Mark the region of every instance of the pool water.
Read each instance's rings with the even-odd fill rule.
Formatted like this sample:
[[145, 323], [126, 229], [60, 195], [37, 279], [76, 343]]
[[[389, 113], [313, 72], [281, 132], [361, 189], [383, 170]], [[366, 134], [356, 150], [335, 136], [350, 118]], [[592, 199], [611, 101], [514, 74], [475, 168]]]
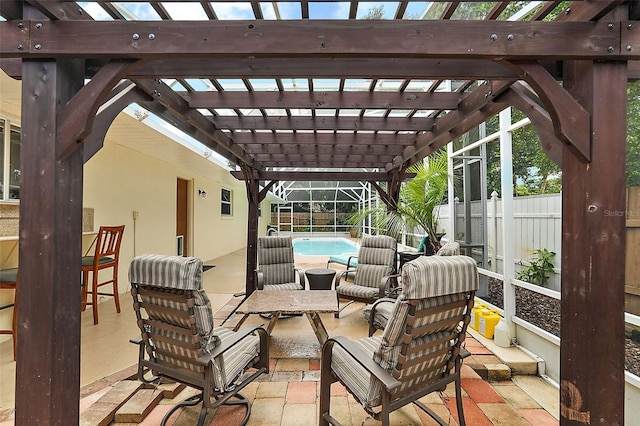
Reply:
[[358, 245], [344, 238], [297, 238], [293, 240], [294, 253], [304, 255], [327, 255], [327, 256], [344, 254], [347, 253], [357, 253], [359, 248]]

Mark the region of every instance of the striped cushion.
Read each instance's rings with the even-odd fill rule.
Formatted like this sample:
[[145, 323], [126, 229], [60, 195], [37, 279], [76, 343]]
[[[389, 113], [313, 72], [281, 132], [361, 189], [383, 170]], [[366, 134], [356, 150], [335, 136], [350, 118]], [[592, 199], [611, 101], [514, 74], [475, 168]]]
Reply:
[[405, 264], [402, 271], [402, 295], [407, 299], [419, 299], [469, 291], [478, 289], [479, 281], [476, 262], [469, 256], [423, 256]]
[[264, 285], [263, 290], [268, 291], [280, 291], [297, 290], [301, 290], [303, 289], [302, 285], [301, 285], [297, 283], [294, 282], [290, 283], [282, 284]]
[[455, 256], [460, 255], [460, 244], [456, 242], [448, 242], [441, 246], [441, 247], [436, 254], [436, 255], [443, 256]]
[[[389, 321], [383, 332], [380, 346], [374, 351], [374, 361], [389, 372], [396, 366], [410, 306], [409, 301], [419, 299], [417, 309], [441, 305], [465, 298], [465, 293], [478, 289], [478, 276], [476, 263], [472, 258], [465, 256], [429, 256], [418, 258], [404, 265], [403, 270], [403, 284], [402, 291], [389, 317]], [[379, 405], [381, 392], [383, 388], [380, 382], [372, 377], [367, 402], [373, 406]], [[414, 347], [429, 341], [451, 334], [452, 330], [435, 330], [432, 334], [411, 341], [409, 347]], [[414, 328], [437, 322], [443, 317], [452, 315], [452, 311], [447, 311], [425, 317], [413, 324]], [[444, 359], [443, 355], [436, 359], [425, 358], [426, 362], [434, 365]], [[457, 309], [453, 314], [463, 314], [464, 306]], [[401, 386], [404, 388], [412, 385], [411, 380]], [[414, 366], [422, 369], [425, 363]], [[434, 377], [441, 373], [436, 371]]]
[[[391, 315], [396, 301], [385, 301], [383, 302], [377, 303], [375, 313], [373, 320], [374, 325], [378, 329], [383, 329], [387, 326], [388, 319]], [[363, 313], [368, 322], [371, 315], [372, 308], [373, 304], [368, 304], [363, 309]]]
[[336, 288], [337, 296], [343, 296], [348, 298], [352, 297], [361, 298], [374, 299], [378, 298], [379, 294], [379, 289], [376, 287], [363, 286], [354, 284], [350, 285], [341, 285]]
[[258, 257], [259, 269], [263, 272], [264, 285], [291, 283], [295, 282], [295, 272], [293, 248], [292, 241], [290, 236], [269, 236], [258, 238]]
[[147, 254], [135, 257], [132, 261], [129, 268], [129, 281], [139, 284], [188, 290], [200, 290], [202, 287], [202, 260], [194, 257], [169, 256], [161, 255]]
[[358, 255], [358, 266], [354, 284], [362, 286], [378, 288], [384, 276], [395, 273], [397, 242], [393, 237], [387, 236], [364, 236]]
[[[216, 358], [214, 365], [214, 369], [213, 380], [215, 388], [220, 389], [228, 390], [233, 387], [234, 381], [243, 371], [247, 364], [259, 354], [259, 349], [260, 341], [259, 336], [249, 335], [226, 351], [221, 357]], [[224, 327], [214, 327], [214, 333], [220, 340], [223, 344], [228, 340], [233, 338], [236, 333]]]
[[[331, 368], [345, 385], [352, 391], [361, 403], [366, 403], [368, 398], [371, 376], [369, 372], [356, 361], [345, 351], [338, 345], [334, 345], [331, 360]], [[381, 338], [377, 336], [355, 340], [353, 343], [360, 347], [369, 358], [373, 358], [373, 353], [380, 344]]]
[[[202, 263], [201, 259], [190, 257], [153, 255], [148, 254], [135, 257], [130, 264], [129, 273], [130, 282], [145, 286], [146, 285], [165, 288], [169, 290], [193, 290], [195, 303], [194, 310], [196, 321], [196, 328], [201, 338], [200, 345], [204, 349], [212, 345], [216, 346], [219, 341], [213, 333], [213, 316], [210, 301], [205, 291], [201, 289], [202, 281]], [[169, 301], [159, 299], [146, 301], [163, 306], [177, 307]], [[171, 323], [170, 319], [162, 319], [166, 322]]]

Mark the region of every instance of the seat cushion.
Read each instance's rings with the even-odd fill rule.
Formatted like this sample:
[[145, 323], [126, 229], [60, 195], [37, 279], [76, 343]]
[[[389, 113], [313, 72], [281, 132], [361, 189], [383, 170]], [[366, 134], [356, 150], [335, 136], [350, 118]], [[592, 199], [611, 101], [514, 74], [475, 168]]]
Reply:
[[[370, 373], [355, 360], [343, 349], [338, 345], [334, 345], [331, 361], [331, 368], [340, 379], [353, 393], [361, 403], [369, 405], [368, 397], [371, 378]], [[372, 337], [364, 338], [353, 341], [368, 357], [372, 359], [374, 351], [380, 346], [381, 339], [378, 335]]]
[[[378, 329], [384, 329], [386, 326], [392, 312], [395, 301], [382, 301], [378, 303], [377, 302], [374, 316], [373, 321], [374, 326]], [[369, 321], [371, 315], [373, 304], [367, 304], [363, 309], [363, 313], [365, 318]]]
[[[234, 382], [245, 369], [248, 364], [259, 354], [260, 340], [258, 336], [254, 335], [249, 335], [230, 348], [220, 357], [218, 357], [214, 363], [213, 383], [215, 388], [227, 390], [231, 388]], [[235, 337], [236, 333], [224, 327], [214, 327], [213, 333], [220, 342], [224, 345], [226, 341]], [[212, 350], [215, 347], [211, 347], [208, 351]]]
[[347, 298], [352, 298], [377, 299], [379, 295], [379, 289], [377, 288], [362, 286], [355, 284], [349, 285], [341, 285], [336, 288], [337, 296], [343, 296]]
[[[92, 266], [94, 263], [94, 256], [83, 256], [82, 259], [82, 266]], [[114, 262], [114, 258], [105, 256], [99, 258], [99, 264], [102, 265], [108, 263]]]
[[271, 285], [266, 283], [263, 287], [263, 290], [268, 291], [276, 291], [299, 290], [303, 290], [303, 286], [299, 284], [294, 282], [293, 283], [277, 284]]
[[9, 269], [4, 269], [0, 270], [0, 282], [16, 282], [17, 278], [18, 268], [7, 268]]

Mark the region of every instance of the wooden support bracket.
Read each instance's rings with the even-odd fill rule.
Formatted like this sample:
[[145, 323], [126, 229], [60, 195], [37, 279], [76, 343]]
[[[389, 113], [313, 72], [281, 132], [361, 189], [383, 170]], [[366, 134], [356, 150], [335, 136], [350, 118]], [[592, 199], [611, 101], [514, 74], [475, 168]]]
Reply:
[[90, 134], [97, 111], [101, 104], [108, 96], [113, 87], [133, 68], [140, 65], [143, 61], [121, 60], [115, 60], [108, 63], [84, 86], [70, 99], [57, 116], [57, 139], [59, 146], [57, 158], [60, 162], [67, 159], [84, 140]]
[[591, 119], [589, 114], [548, 72], [544, 67], [535, 62], [508, 62], [504, 64], [513, 68], [537, 93], [552, 121], [555, 134], [581, 162], [588, 163], [591, 159]]

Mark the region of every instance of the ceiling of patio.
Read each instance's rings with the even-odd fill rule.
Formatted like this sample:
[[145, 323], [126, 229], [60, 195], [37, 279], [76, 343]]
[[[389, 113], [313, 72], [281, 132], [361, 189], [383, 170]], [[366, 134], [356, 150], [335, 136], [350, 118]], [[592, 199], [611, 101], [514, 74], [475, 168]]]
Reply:
[[[140, 32], [116, 37], [118, 26], [104, 33], [103, 44], [121, 46], [125, 39], [129, 47], [119, 55], [96, 51], [86, 26], [67, 27], [74, 30], [66, 40], [44, 26], [43, 48], [71, 43], [66, 52], [86, 57], [88, 73], [99, 70], [110, 57], [135, 57], [135, 48], [156, 41], [160, 45], [156, 55], [130, 72], [127, 79], [114, 89], [105, 104], [129, 97], [133, 106], [177, 127], [229, 161], [264, 178], [294, 179], [308, 170], [380, 172], [379, 177], [404, 170], [507, 106], [498, 98], [519, 76], [489, 53], [486, 59], [464, 58], [465, 48], [471, 52], [478, 46], [470, 44], [474, 34], [486, 34], [483, 44], [495, 46], [495, 53], [506, 50], [514, 38], [501, 26], [493, 32], [486, 21], [546, 21], [596, 20], [623, 1], [579, 2], [543, 1], [433, 1], [360, 2], [296, 1], [267, 2], [234, 0], [225, 2], [188, 1], [150, 2], [71, 2], [1, 1], [0, 14], [6, 19], [22, 19], [22, 3], [30, 3], [54, 21], [140, 21]], [[559, 77], [560, 59], [571, 47], [560, 44], [546, 47], [538, 61], [553, 75]], [[162, 46], [171, 49], [189, 37], [220, 54], [193, 54], [162, 56]], [[0, 64], [9, 75], [19, 73], [16, 62], [5, 59]], [[514, 27], [514, 35], [539, 31], [541, 26]], [[414, 54], [416, 40], [424, 44], [425, 55]], [[523, 52], [511, 57], [529, 60], [534, 53]], [[157, 24], [161, 21], [174, 21], [175, 26]], [[603, 46], [589, 46], [599, 55]], [[554, 35], [568, 41], [570, 33]], [[315, 178], [333, 179], [320, 172]], [[274, 172], [294, 169], [289, 175]], [[327, 54], [317, 54], [318, 49], [326, 49]], [[256, 43], [247, 48], [251, 36]]]

